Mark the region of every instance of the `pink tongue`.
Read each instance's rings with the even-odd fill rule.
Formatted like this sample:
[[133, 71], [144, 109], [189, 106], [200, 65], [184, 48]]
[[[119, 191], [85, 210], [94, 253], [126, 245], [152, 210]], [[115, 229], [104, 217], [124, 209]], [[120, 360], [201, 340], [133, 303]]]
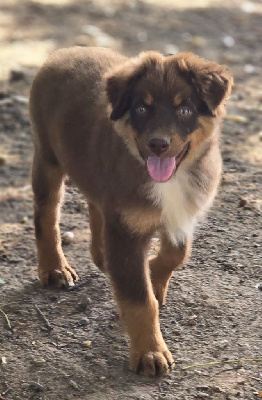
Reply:
[[154, 157], [148, 157], [147, 162], [147, 168], [150, 175], [152, 179], [158, 182], [164, 182], [168, 180], [171, 176], [173, 172], [176, 168], [176, 161], [175, 157], [166, 158]]

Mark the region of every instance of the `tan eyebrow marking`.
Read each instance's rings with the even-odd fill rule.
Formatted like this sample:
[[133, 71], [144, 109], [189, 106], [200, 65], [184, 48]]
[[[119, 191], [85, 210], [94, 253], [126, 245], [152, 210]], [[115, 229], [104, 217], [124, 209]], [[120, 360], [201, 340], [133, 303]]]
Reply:
[[175, 106], [179, 106], [182, 102], [182, 98], [180, 94], [179, 94], [175, 96], [174, 99], [174, 104]]
[[151, 105], [153, 101], [153, 97], [149, 94], [147, 94], [147, 95], [144, 99], [144, 103], [147, 105]]

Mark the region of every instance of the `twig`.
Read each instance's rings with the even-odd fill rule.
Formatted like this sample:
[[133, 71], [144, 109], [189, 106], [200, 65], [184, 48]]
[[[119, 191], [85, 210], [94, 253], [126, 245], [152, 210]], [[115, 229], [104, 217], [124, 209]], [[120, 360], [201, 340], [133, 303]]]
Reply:
[[3, 397], [4, 396], [7, 394], [9, 394], [7, 393], [11, 390], [8, 386], [7, 389], [3, 392], [2, 393]]
[[231, 363], [237, 363], [242, 365], [242, 363], [251, 362], [262, 362], [262, 359], [234, 359], [236, 360], [232, 360], [218, 361], [206, 363], [198, 364], [191, 365], [183, 368], [183, 370], [186, 370], [197, 367], [203, 367], [217, 365], [221, 365]]
[[11, 323], [7, 314], [0, 308], [0, 311], [4, 316], [6, 320], [8, 326], [11, 331], [12, 329]]
[[50, 324], [48, 320], [43, 313], [36, 304], [34, 306], [37, 311], [42, 318], [49, 332], [50, 331], [54, 328], [50, 325]]

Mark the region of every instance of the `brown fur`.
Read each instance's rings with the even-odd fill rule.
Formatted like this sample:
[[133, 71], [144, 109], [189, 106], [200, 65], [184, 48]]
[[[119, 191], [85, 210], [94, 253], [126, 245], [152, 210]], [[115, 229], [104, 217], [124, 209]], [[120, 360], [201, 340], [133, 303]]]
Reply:
[[[212, 202], [220, 178], [221, 162], [219, 147], [219, 136], [221, 121], [224, 114], [223, 104], [231, 89], [232, 79], [226, 68], [199, 58], [191, 53], [183, 53], [167, 58], [156, 52], [141, 53], [138, 57], [130, 59], [106, 49], [78, 47], [56, 51], [44, 65], [33, 82], [30, 99], [30, 112], [35, 141], [35, 152], [32, 177], [35, 200], [35, 228], [38, 252], [40, 281], [44, 284], [73, 285], [78, 276], [68, 264], [62, 251], [59, 227], [60, 204], [62, 200], [64, 179], [67, 174], [86, 196], [89, 204], [90, 227], [92, 235], [91, 252], [94, 262], [108, 273], [113, 285], [118, 305], [131, 342], [130, 367], [146, 375], [167, 374], [173, 360], [161, 335], [158, 317], [158, 304], [164, 304], [169, 281], [173, 271], [189, 257], [192, 231], [195, 223]], [[176, 157], [179, 163], [169, 182], [155, 183], [149, 175], [146, 165], [146, 158], [156, 156], [149, 144], [151, 140], [167, 143], [163, 157]], [[158, 256], [147, 262], [147, 251], [153, 234], [158, 229], [161, 234], [161, 247]], [[181, 107], [194, 111], [187, 117]], [[140, 116], [137, 112], [145, 113], [145, 118]]]

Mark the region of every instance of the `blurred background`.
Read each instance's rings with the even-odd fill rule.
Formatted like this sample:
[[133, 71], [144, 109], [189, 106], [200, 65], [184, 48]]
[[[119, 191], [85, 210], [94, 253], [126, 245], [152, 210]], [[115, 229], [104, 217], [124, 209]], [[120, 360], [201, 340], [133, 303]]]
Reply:
[[[183, 371], [183, 367], [199, 362], [239, 359], [261, 359], [261, 289], [262, 151], [262, 0], [111, 0], [0, 0], [0, 287], [0, 308], [8, 315], [13, 331], [7, 326], [4, 315], [0, 313], [0, 363], [7, 365], [0, 365], [0, 399], [61, 400], [83, 399], [94, 400], [122, 399], [142, 400], [197, 400], [204, 399], [227, 400], [241, 399], [246, 400], [261, 398], [261, 363], [239, 364], [235, 367]], [[162, 316], [162, 328], [177, 362], [177, 367], [171, 376], [161, 381], [141, 381], [127, 371], [127, 346], [117, 319], [108, 283], [93, 265], [88, 250], [89, 232], [86, 201], [70, 182], [66, 185], [61, 232], [74, 232], [75, 238], [71, 244], [64, 247], [66, 257], [82, 278], [81, 284], [75, 292], [55, 291], [37, 287], [37, 264], [33, 220], [33, 198], [30, 181], [33, 147], [28, 108], [29, 92], [33, 76], [51, 52], [59, 48], [72, 45], [109, 47], [128, 55], [135, 55], [144, 50], [156, 50], [166, 54], [189, 51], [227, 65], [234, 75], [235, 82], [233, 92], [227, 102], [227, 116], [224, 122], [221, 145], [224, 167], [222, 183], [212, 211], [197, 231], [194, 243], [192, 261], [171, 283], [167, 306]], [[55, 327], [50, 337], [32, 304], [37, 304]], [[158, 243], [153, 241], [152, 250], [156, 249]]]
[[193, 51], [202, 56], [224, 62], [232, 66], [235, 71], [242, 70], [247, 74], [258, 73], [261, 66], [262, 25], [261, 21], [262, 1], [225, 0], [223, 1], [211, 0], [84, 0], [0, 0], [0, 79], [8, 79], [11, 70], [21, 67], [39, 67], [51, 52], [60, 47], [76, 45], [85, 46], [99, 46], [110, 47], [127, 54], [133, 55], [143, 50], [153, 49], [165, 53], [174, 53], [178, 51]]

